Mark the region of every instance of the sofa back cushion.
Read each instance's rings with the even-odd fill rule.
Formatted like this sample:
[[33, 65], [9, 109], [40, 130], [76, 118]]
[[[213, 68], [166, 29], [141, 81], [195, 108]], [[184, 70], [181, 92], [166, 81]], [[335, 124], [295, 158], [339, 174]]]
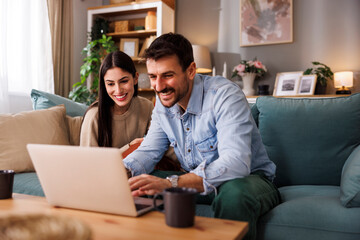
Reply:
[[42, 110], [23, 112], [16, 114], [0, 114], [0, 169], [11, 169], [17, 172], [22, 172], [35, 171], [29, 155], [26, 149], [26, 145], [29, 143], [48, 144], [69, 145], [70, 141], [66, 119], [66, 111], [64, 105], [57, 106]]
[[346, 160], [356, 146], [360, 145], [360, 94], [355, 94], [349, 97], [296, 99], [292, 98], [259, 97], [252, 111], [254, 118], [257, 122], [261, 135], [269, 157], [277, 166], [275, 182], [277, 186], [308, 184], [333, 185], [340, 185], [341, 174], [342, 168]]

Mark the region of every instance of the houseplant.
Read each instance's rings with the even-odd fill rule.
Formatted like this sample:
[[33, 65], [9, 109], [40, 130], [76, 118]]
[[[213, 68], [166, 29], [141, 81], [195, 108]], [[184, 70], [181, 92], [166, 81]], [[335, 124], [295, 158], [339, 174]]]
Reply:
[[[101, 38], [95, 40], [89, 41], [85, 48], [82, 50], [82, 54], [85, 56], [83, 60], [84, 62], [80, 69], [80, 81], [73, 85], [73, 90], [69, 94], [69, 98], [76, 102], [85, 103], [88, 105], [95, 101], [98, 94], [99, 71], [102, 59], [109, 53], [118, 50], [111, 38], [103, 34]], [[87, 80], [89, 76], [92, 81], [90, 89], [87, 88]]]
[[246, 96], [254, 95], [255, 94], [255, 90], [253, 88], [254, 81], [257, 76], [263, 76], [267, 71], [266, 66], [262, 64], [263, 63], [255, 58], [252, 60], [242, 60], [239, 65], [235, 66], [233, 70], [232, 78], [239, 76], [242, 78], [243, 84], [243, 91]]
[[329, 80], [333, 80], [333, 75], [334, 75], [331, 69], [326, 65], [322, 63], [315, 61], [314, 61], [311, 63], [315, 66], [314, 67], [306, 69], [303, 73], [305, 75], [309, 75], [313, 74], [317, 75], [317, 82], [315, 90], [315, 94], [325, 94], [326, 90], [327, 82]]

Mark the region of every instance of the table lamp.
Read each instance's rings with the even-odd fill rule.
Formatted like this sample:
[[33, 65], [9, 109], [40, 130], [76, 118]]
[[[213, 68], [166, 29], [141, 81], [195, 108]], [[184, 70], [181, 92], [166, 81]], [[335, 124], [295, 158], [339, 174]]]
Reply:
[[351, 94], [351, 91], [347, 88], [353, 86], [353, 72], [349, 71], [341, 71], [343, 72], [338, 72], [334, 73], [334, 84], [335, 88], [338, 88], [336, 92], [336, 94]]
[[196, 72], [202, 74], [208, 74], [212, 72], [212, 67], [211, 62], [209, 49], [205, 46], [199, 45], [192, 45], [193, 49], [194, 60], [196, 64]]

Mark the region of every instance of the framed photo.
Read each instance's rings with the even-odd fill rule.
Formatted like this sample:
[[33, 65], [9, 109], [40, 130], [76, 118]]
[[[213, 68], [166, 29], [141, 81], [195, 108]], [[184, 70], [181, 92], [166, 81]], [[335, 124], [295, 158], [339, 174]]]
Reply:
[[122, 38], [120, 41], [120, 50], [122, 51], [131, 57], [134, 58], [138, 56], [139, 46], [139, 39], [137, 38]]
[[298, 72], [285, 72], [279, 73], [277, 74], [274, 89], [273, 96], [288, 96], [297, 95], [300, 79], [303, 73], [304, 72], [300, 71]]
[[264, 0], [240, 0], [240, 47], [249, 46], [273, 44], [288, 43], [293, 42], [293, 0], [272, 1]]
[[298, 91], [298, 95], [314, 95], [315, 88], [317, 77], [317, 75], [304, 75], [300, 77], [300, 81]]

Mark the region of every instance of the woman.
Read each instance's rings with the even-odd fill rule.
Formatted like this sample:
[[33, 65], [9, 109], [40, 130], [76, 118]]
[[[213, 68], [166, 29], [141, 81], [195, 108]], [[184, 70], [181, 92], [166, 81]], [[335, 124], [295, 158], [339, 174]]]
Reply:
[[100, 68], [99, 91], [99, 97], [97, 101], [91, 105], [85, 114], [81, 130], [80, 139], [80, 146], [87, 146], [114, 147], [120, 148], [137, 139], [134, 143], [139, 142], [146, 133], [149, 128], [153, 106], [152, 102], [142, 97], [138, 96], [138, 74], [131, 58], [126, 54], [120, 51], [108, 54], [105, 58]]
[[[80, 139], [80, 146], [88, 146], [115, 147], [119, 148], [137, 144], [141, 142], [150, 125], [153, 103], [148, 99], [138, 96], [138, 74], [131, 58], [126, 54], [120, 51], [116, 51], [107, 55], [103, 61], [100, 68], [99, 91], [99, 99], [91, 105], [85, 114], [81, 128]], [[155, 169], [180, 171], [180, 165], [176, 158], [173, 149], [170, 149], [156, 167]]]

